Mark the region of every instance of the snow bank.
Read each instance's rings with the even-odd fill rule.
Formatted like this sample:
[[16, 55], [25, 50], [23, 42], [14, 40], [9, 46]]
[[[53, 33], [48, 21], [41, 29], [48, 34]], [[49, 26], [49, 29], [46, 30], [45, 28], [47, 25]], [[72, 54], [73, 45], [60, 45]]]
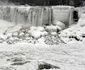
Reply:
[[77, 8], [79, 16], [80, 19], [81, 17], [84, 18], [85, 16], [85, 6], [83, 7], [79, 7]]
[[76, 8], [78, 9], [79, 16], [79, 20], [77, 24], [82, 27], [85, 26], [85, 7]]
[[85, 26], [81, 27], [80, 25], [75, 25], [71, 27], [67, 29], [66, 29], [60, 33], [60, 36], [63, 41], [68, 44], [69, 43], [83, 43], [85, 40]]
[[82, 27], [84, 27], [85, 25], [85, 18], [80, 18], [77, 24], [78, 25]]

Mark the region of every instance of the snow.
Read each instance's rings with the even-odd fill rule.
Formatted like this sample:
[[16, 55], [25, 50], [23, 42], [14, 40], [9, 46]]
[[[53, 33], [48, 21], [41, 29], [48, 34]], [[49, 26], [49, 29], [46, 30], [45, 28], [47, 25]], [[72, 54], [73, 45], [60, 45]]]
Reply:
[[[23, 43], [22, 44], [18, 44], [10, 45], [4, 44], [0, 45], [0, 50], [1, 52], [0, 53], [3, 55], [0, 55], [2, 58], [3, 56], [3, 60], [1, 59], [0, 58], [0, 63], [4, 64], [0, 66], [4, 66], [5, 62], [6, 64], [10, 63], [11, 65], [12, 61], [5, 61], [9, 58], [9, 59], [14, 58], [11, 56], [20, 56], [18, 55], [24, 56], [21, 58], [25, 57], [24, 58], [26, 57], [27, 58], [26, 60], [30, 61], [29, 63], [22, 65], [21, 65], [24, 69], [28, 67], [27, 65], [29, 64], [33, 66], [31, 67], [33, 68], [37, 67], [37, 65], [39, 61], [41, 62], [45, 61], [43, 62], [47, 62], [57, 66], [61, 68], [58, 70], [69, 70], [67, 69], [72, 70], [84, 70], [85, 68], [84, 64], [85, 60], [84, 57], [85, 59], [84, 55], [85, 55], [84, 53], [85, 51], [84, 47], [85, 48], [83, 45], [85, 45], [85, 44], [69, 44], [65, 45], [51, 46], [46, 47], [46, 45], [35, 45]], [[13, 67], [17, 69], [18, 66], [18, 70], [21, 70], [18, 65], [16, 68], [14, 65]], [[1, 62], [1, 61], [5, 60], [4, 62]], [[10, 68], [10, 65], [9, 66]]]
[[7, 31], [8, 26], [9, 27], [15, 26], [11, 23], [3, 20], [0, 20], [0, 31], [1, 35], [6, 29]]
[[[85, 50], [84, 47], [85, 49], [84, 45], [85, 45], [84, 43], [79, 43], [75, 44], [77, 43], [71, 44], [71, 43], [64, 45], [66, 44], [57, 45], [57, 46], [55, 45], [51, 46], [44, 44], [41, 43], [33, 45], [34, 44], [30, 44], [23, 42], [21, 43], [19, 43], [10, 45], [6, 43], [4, 43], [0, 44], [0, 68], [4, 66], [5, 67], [11, 68], [10, 67], [14, 68], [18, 70], [27, 70], [25, 69], [33, 70], [37, 69], [39, 64], [42, 63], [46, 62], [47, 63], [60, 67], [60, 69], [59, 70], [84, 70], [85, 68], [84, 64], [85, 60], [84, 58], [85, 54], [84, 55]], [[13, 58], [14, 60], [15, 58], [19, 60], [20, 59], [21, 61], [21, 57], [23, 62], [21, 63], [24, 63], [24, 60], [28, 62], [27, 63], [22, 65], [17, 66], [13, 66], [10, 64], [13, 64], [13, 60], [12, 62]], [[4, 21], [1, 23], [3, 27], [9, 27], [10, 25], [8, 22]], [[12, 59], [12, 60], [8, 61], [6, 61], [10, 59]], [[17, 26], [17, 28], [21, 28], [19, 27]], [[57, 70], [59, 69], [55, 69], [53, 70]], [[7, 25], [4, 24], [8, 23]], [[7, 23], [2, 23], [5, 22]]]
[[[54, 68], [56, 69], [44, 69], [47, 70], [85, 70], [85, 45], [84, 47], [85, 43], [85, 39], [82, 40], [84, 41], [80, 43], [78, 42], [74, 42], [74, 40], [66, 44], [52, 45], [46, 45], [46, 44], [42, 42], [43, 38], [43, 36], [41, 40], [41, 38], [39, 39], [40, 43], [36, 44], [29, 43], [22, 41], [24, 42], [21, 42], [13, 44], [7, 44], [6, 42], [2, 43], [0, 43], [0, 69], [3, 70], [8, 70], [6, 69], [10, 70], [10, 68], [18, 70], [38, 70], [39, 66], [39, 65], [44, 64], [49, 64], [47, 65], [52, 64], [50, 65], [58, 67], [61, 69]], [[67, 37], [71, 35], [75, 36], [79, 36], [80, 38], [81, 34], [85, 33], [85, 26], [81, 26], [81, 24], [79, 24], [84, 22], [84, 17], [82, 20], [81, 17], [77, 25], [75, 25], [62, 31], [61, 32], [61, 36], [63, 37]], [[7, 32], [5, 33], [10, 34], [11, 32], [15, 32], [21, 29], [22, 27], [22, 25], [16, 25], [12, 22], [4, 21], [5, 20], [0, 20], [0, 36], [1, 38], [5, 38], [5, 36], [3, 36], [3, 34], [7, 29]], [[43, 31], [43, 28], [39, 27], [38, 29], [41, 31]], [[14, 35], [16, 36], [17, 34], [15, 33]], [[65, 38], [64, 40], [66, 41], [67, 39]], [[15, 62], [13, 61], [16, 60]], [[17, 64], [15, 65], [12, 64]], [[76, 31], [76, 35], [75, 33]], [[21, 64], [23, 65], [20, 65]]]

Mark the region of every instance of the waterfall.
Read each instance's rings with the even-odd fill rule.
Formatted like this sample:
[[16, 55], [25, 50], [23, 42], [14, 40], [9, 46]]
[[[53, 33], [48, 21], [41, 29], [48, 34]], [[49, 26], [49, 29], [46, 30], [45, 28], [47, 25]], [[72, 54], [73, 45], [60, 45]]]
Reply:
[[36, 26], [40, 26], [51, 23], [51, 20], [48, 18], [52, 18], [51, 17], [50, 13], [51, 15], [51, 11], [50, 7], [37, 7], [39, 6], [32, 7], [34, 6], [30, 7], [29, 5], [29, 7], [21, 6], [20, 7], [16, 6], [6, 6], [8, 7], [4, 6], [2, 7], [0, 7], [0, 18], [4, 19], [5, 20], [10, 22], [14, 22], [16, 24], [25, 24], [23, 25], [27, 24], [26, 25]]
[[32, 26], [42, 26], [48, 24], [49, 25], [56, 22], [57, 20], [60, 21], [65, 22], [66, 24], [66, 21], [68, 25], [69, 23], [70, 22], [72, 18], [70, 12], [72, 13], [71, 8], [67, 7], [63, 6], [65, 7], [61, 6], [57, 7], [59, 6], [46, 7], [48, 6], [27, 6], [29, 7], [25, 6], [27, 7], [23, 6], [0, 6], [0, 19], [3, 19], [10, 22], [17, 24], [27, 25]]
[[70, 26], [68, 25], [73, 24], [73, 11], [74, 7], [66, 6], [54, 6], [52, 7], [53, 11], [53, 23], [56, 23], [56, 21], [60, 21], [64, 23], [65, 23], [66, 26]]

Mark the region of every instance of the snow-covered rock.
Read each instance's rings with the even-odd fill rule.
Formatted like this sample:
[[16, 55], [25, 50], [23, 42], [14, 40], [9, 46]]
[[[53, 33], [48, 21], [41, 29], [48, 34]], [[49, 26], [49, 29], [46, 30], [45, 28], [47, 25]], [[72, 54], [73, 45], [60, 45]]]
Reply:
[[22, 32], [19, 33], [19, 38], [22, 38], [26, 35]]
[[44, 27], [39, 26], [38, 25], [37, 30], [41, 31], [45, 31]]
[[60, 26], [56, 26], [57, 28], [57, 32], [63, 31], [62, 30], [62, 28]]
[[82, 26], [80, 27], [84, 27], [85, 25], [85, 18], [83, 18], [81, 17], [78, 22], [77, 25]]
[[17, 31], [12, 33], [12, 37], [18, 37], [19, 36], [19, 32]]
[[30, 36], [30, 34], [28, 33], [26, 34], [25, 35], [26, 38]]
[[56, 26], [58, 26], [62, 28], [63, 29], [65, 29], [65, 24], [63, 22], [57, 21], [54, 23], [52, 23]]
[[57, 32], [57, 27], [56, 26], [50, 25], [51, 26], [47, 26], [46, 29], [45, 27], [46, 31], [51, 32]]
[[37, 27], [33, 26], [32, 27], [31, 25], [30, 30], [37, 30]]
[[40, 33], [43, 35], [41, 36], [45, 36], [48, 35], [48, 32], [44, 31]]
[[0, 35], [0, 38], [5, 39], [3, 40], [7, 39], [7, 36], [6, 35]]
[[60, 35], [59, 35], [64, 42], [66, 43], [70, 42], [68, 43], [76, 42], [74, 43], [83, 42], [84, 38], [83, 39], [83, 35], [85, 32], [85, 27], [83, 27], [78, 24], [77, 25], [73, 25], [73, 26], [60, 32]]
[[12, 35], [12, 33], [7, 33], [6, 35], [7, 37], [11, 37]]
[[0, 43], [4, 43], [2, 42], [6, 41], [7, 37], [6, 35], [0, 35]]
[[37, 39], [41, 37], [42, 35], [40, 31], [33, 31], [32, 33], [31, 31], [31, 36]]
[[57, 34], [57, 32], [51, 32], [51, 36], [52, 35], [56, 36]]
[[44, 27], [39, 26], [37, 27], [33, 26], [29, 28], [31, 29], [29, 30], [36, 30], [41, 31], [45, 31]]
[[57, 36], [59, 35], [47, 35], [45, 38], [45, 42], [44, 40], [45, 44], [52, 45], [56, 44], [57, 45], [61, 43], [61, 39]]
[[9, 44], [14, 44], [14, 38], [10, 37], [9, 40], [8, 38], [6, 42]]

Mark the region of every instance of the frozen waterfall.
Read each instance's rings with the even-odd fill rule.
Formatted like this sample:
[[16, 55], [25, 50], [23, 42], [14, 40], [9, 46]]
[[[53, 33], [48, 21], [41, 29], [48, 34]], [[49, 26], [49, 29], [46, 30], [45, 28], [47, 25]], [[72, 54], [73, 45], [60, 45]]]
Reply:
[[66, 24], [68, 25], [73, 23], [72, 16], [72, 7], [66, 6], [62, 7], [64, 6], [54, 6], [50, 7], [46, 6], [25, 6], [27, 7], [23, 6], [0, 6], [0, 19], [6, 20], [7, 21], [12, 22], [16, 24], [22, 24], [32, 26], [38, 26], [49, 25], [53, 23], [56, 23], [57, 19], [59, 21], [61, 21]]

